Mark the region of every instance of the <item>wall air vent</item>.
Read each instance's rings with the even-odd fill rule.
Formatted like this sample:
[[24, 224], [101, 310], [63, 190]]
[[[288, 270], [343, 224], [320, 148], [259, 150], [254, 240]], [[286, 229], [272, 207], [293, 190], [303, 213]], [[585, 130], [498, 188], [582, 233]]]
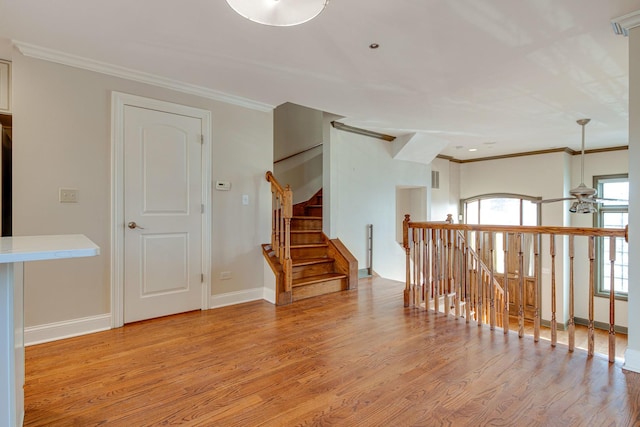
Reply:
[[438, 189], [440, 188], [439, 181], [439, 171], [432, 171], [431, 174], [431, 188], [434, 189]]

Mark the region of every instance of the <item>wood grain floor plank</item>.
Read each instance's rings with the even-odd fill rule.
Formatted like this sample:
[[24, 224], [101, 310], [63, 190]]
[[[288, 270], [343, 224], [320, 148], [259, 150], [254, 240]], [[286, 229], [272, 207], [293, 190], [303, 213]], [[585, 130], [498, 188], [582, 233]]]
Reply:
[[535, 343], [531, 337], [518, 338], [517, 333], [505, 334], [451, 317], [402, 307], [403, 284], [378, 278], [361, 280], [357, 290], [330, 294], [278, 308], [261, 301], [201, 312], [193, 312], [131, 324], [118, 329], [26, 348], [25, 426], [145, 426], [168, 425], [211, 426], [522, 426], [640, 426], [640, 374], [622, 371], [620, 361], [610, 365], [604, 356], [588, 357], [583, 349], [569, 354], [561, 343], [554, 349], [545, 340]]

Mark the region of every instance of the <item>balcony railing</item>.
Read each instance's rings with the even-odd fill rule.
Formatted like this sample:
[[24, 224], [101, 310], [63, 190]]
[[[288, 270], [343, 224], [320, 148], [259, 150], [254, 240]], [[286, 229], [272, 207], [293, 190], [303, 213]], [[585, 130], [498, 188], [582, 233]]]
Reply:
[[[450, 222], [412, 222], [407, 214], [403, 223], [403, 246], [406, 252], [406, 285], [403, 305], [428, 309], [464, 317], [467, 322], [474, 321], [479, 325], [488, 324], [491, 329], [502, 328], [506, 334], [509, 330], [509, 290], [508, 280], [516, 280], [512, 290], [515, 295], [519, 337], [523, 337], [525, 328], [525, 310], [533, 315], [535, 341], [539, 341], [541, 316], [540, 304], [542, 297], [540, 282], [541, 262], [546, 261], [550, 267], [550, 312], [551, 345], [556, 347], [558, 325], [556, 320], [558, 288], [556, 280], [557, 248], [558, 239], [567, 236], [569, 265], [568, 314], [568, 351], [573, 351], [575, 347], [575, 276], [574, 267], [576, 239], [587, 239], [589, 278], [587, 351], [589, 356], [594, 355], [594, 312], [595, 256], [596, 239], [609, 238], [609, 259], [611, 274], [609, 301], [609, 362], [615, 361], [615, 277], [616, 245], [627, 239], [627, 229], [560, 227], [544, 227], [454, 224]], [[504, 256], [503, 274], [497, 274], [494, 265], [497, 238], [501, 239]], [[510, 260], [517, 261], [517, 273], [510, 279], [506, 279]], [[534, 292], [530, 305], [525, 307], [525, 280], [530, 280], [532, 285], [526, 288], [528, 293]], [[525, 257], [532, 266], [532, 277], [525, 278]], [[482, 259], [481, 253], [486, 254], [488, 261]], [[543, 254], [542, 247], [549, 248]], [[502, 279], [502, 283], [497, 279], [499, 275]]]

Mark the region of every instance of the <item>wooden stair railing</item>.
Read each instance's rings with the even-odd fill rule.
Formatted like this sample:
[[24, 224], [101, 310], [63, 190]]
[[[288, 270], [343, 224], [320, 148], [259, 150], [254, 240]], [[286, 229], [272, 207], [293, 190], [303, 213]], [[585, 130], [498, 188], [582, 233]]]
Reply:
[[404, 293], [404, 305], [429, 309], [432, 300], [434, 311], [439, 312], [440, 297], [444, 296], [445, 302], [444, 313], [450, 315], [450, 298], [454, 299], [455, 316], [465, 317], [467, 322], [474, 319], [480, 327], [483, 323], [502, 328], [505, 334], [509, 332], [509, 307], [508, 286], [501, 286], [495, 279], [492, 265], [487, 266], [480, 257], [480, 238], [476, 238], [476, 251], [469, 247], [469, 233], [488, 233], [488, 248], [493, 260], [495, 234], [502, 234], [505, 265], [504, 272], [508, 271], [509, 248], [508, 239], [515, 238], [515, 249], [518, 261], [518, 281], [515, 291], [519, 294], [517, 310], [519, 338], [524, 336], [524, 313], [523, 304], [524, 282], [524, 242], [526, 234], [532, 236], [535, 289], [537, 293], [534, 311], [534, 341], [538, 342], [540, 335], [540, 306], [541, 296], [539, 271], [543, 238], [548, 239], [549, 261], [551, 268], [550, 298], [551, 318], [551, 346], [555, 347], [557, 343], [557, 322], [556, 315], [557, 293], [555, 276], [557, 237], [567, 236], [569, 253], [569, 286], [568, 351], [573, 352], [575, 347], [574, 273], [575, 237], [587, 238], [589, 269], [589, 290], [587, 350], [589, 358], [594, 355], [594, 302], [596, 238], [609, 238], [610, 283], [609, 300], [609, 362], [615, 362], [615, 276], [616, 246], [621, 239], [628, 241], [628, 226], [624, 229], [601, 228], [478, 225], [454, 224], [447, 222], [411, 222], [409, 215], [405, 215], [403, 223], [403, 244], [406, 254], [406, 285]]
[[273, 198], [271, 243], [262, 245], [265, 258], [276, 276], [275, 300], [277, 305], [286, 305], [298, 300], [328, 293], [357, 288], [358, 273], [357, 260], [339, 239], [329, 239], [322, 231], [322, 190], [318, 191], [310, 200], [293, 205], [292, 191], [289, 186], [283, 187], [270, 172], [266, 172], [266, 180], [270, 182]]
[[[504, 307], [505, 291], [494, 275], [492, 268], [487, 266], [476, 251], [469, 246], [466, 233], [454, 230], [435, 230], [412, 228], [409, 238], [412, 245], [411, 252], [414, 256], [410, 260], [412, 276], [416, 279], [411, 283], [419, 283], [418, 288], [412, 291], [410, 298], [413, 306], [422, 306], [439, 311], [442, 302], [444, 314], [450, 314], [453, 308], [456, 317], [465, 317], [468, 322], [472, 319], [477, 321], [479, 325], [485, 323], [490, 325], [492, 329], [503, 325], [503, 311], [496, 312], [495, 307]], [[410, 218], [406, 217], [405, 225]], [[479, 238], [475, 241], [479, 246]], [[451, 219], [444, 223], [451, 223]]]
[[293, 198], [291, 189], [288, 184], [284, 189], [273, 175], [271, 171], [267, 171], [265, 176], [267, 181], [271, 183], [271, 190], [273, 199], [272, 220], [271, 247], [282, 266], [284, 277], [284, 292], [291, 292], [293, 279], [292, 275], [291, 242], [291, 220], [293, 216]]

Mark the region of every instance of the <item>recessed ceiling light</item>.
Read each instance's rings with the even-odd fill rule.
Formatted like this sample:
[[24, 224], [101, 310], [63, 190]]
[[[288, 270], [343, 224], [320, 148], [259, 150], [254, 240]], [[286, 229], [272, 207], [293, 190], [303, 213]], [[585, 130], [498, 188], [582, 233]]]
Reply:
[[467, 151], [474, 152], [478, 150], [479, 149], [475, 148], [469, 148], [469, 150]]
[[369, 48], [372, 49], [377, 49], [381, 46], [377, 43], [373, 43], [369, 45]]

